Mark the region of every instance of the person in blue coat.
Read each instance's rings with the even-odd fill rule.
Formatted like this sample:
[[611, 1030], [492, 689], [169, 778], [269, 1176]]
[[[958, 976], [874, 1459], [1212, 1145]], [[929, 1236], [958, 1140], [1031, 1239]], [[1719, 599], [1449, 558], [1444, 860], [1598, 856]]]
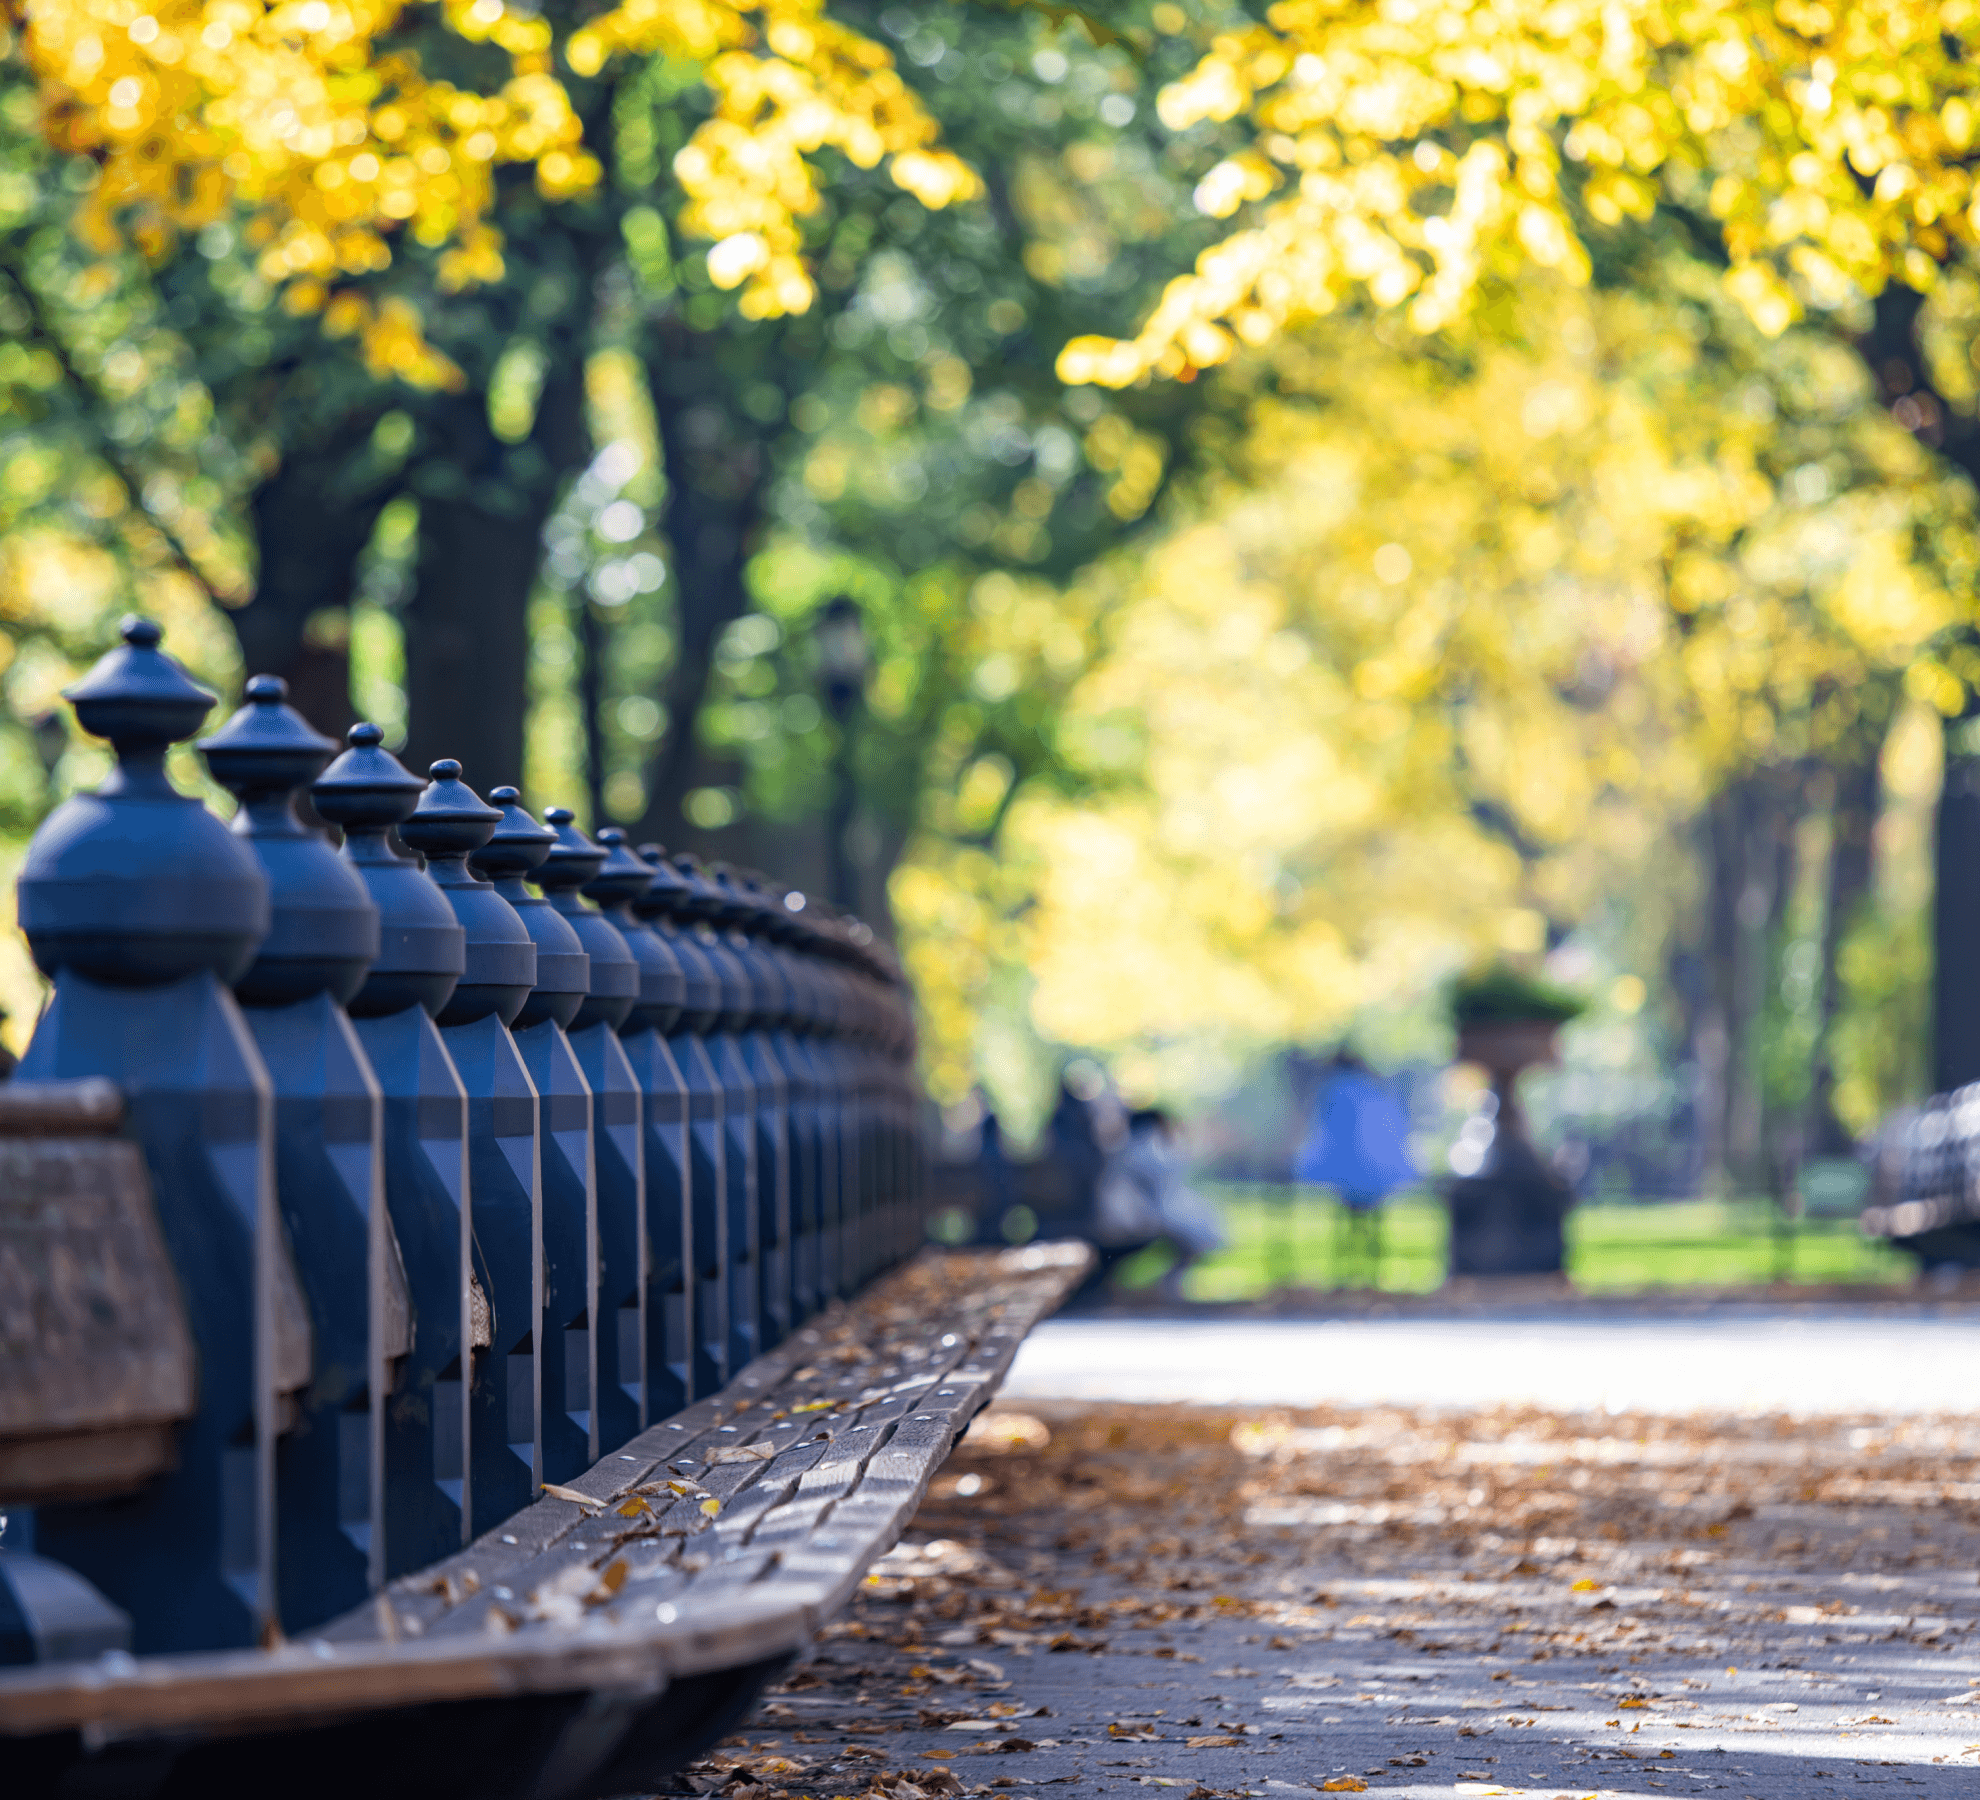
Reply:
[[1407, 1145], [1412, 1120], [1395, 1090], [1349, 1050], [1337, 1053], [1314, 1098], [1307, 1137], [1294, 1158], [1294, 1180], [1335, 1188], [1343, 1208], [1337, 1219], [1336, 1269], [1342, 1267], [1348, 1242], [1357, 1240], [1371, 1267], [1370, 1285], [1378, 1285], [1381, 1259], [1381, 1207], [1391, 1193], [1421, 1178]]

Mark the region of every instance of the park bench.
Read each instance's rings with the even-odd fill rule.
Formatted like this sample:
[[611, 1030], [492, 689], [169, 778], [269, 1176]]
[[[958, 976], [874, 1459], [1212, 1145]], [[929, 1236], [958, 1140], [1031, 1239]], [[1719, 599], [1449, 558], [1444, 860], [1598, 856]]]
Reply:
[[1931, 1096], [1886, 1120], [1876, 1137], [1869, 1194], [1859, 1224], [1865, 1236], [1887, 1239], [1917, 1255], [1924, 1264], [1971, 1268], [1980, 1263], [1980, 1082]]
[[[69, 694], [85, 727], [112, 740], [117, 775], [51, 814], [22, 866], [20, 920], [55, 992], [0, 1106], [0, 1652], [0, 1751], [9, 1794], [171, 1794], [277, 1783], [285, 1794], [595, 1796], [649, 1789], [729, 1725], [889, 1550], [957, 1436], [995, 1388], [1024, 1334], [1085, 1274], [1082, 1246], [949, 1253], [928, 1247], [910, 1016], [901, 975], [864, 928], [781, 891], [527, 815], [510, 789], [480, 798], [447, 762], [419, 782], [362, 726], [338, 759], [265, 678], [202, 752], [243, 804], [231, 832], [167, 781], [163, 758], [212, 704], [131, 620], [123, 644]], [[309, 784], [343, 851], [300, 823], [294, 800]]]

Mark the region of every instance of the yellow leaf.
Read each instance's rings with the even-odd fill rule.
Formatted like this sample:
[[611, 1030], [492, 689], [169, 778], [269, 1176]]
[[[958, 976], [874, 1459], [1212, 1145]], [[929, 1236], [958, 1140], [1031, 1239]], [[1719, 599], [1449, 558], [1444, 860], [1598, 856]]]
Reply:
[[1355, 1792], [1366, 1791], [1368, 1786], [1366, 1781], [1357, 1777], [1344, 1776], [1332, 1779], [1322, 1784], [1320, 1790], [1324, 1792]]
[[1599, 1590], [1600, 1584], [1591, 1578], [1583, 1578], [1573, 1583], [1570, 1592], [1590, 1592]]
[[718, 1515], [721, 1509], [721, 1502], [712, 1496], [701, 1501], [699, 1508], [700, 1512], [706, 1516], [712, 1518]]

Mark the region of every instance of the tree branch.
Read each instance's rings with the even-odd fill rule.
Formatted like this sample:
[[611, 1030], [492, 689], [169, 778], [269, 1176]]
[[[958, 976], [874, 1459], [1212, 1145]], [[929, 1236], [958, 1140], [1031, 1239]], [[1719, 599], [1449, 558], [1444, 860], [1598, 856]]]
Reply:
[[50, 318], [46, 306], [24, 273], [9, 260], [0, 262], [0, 271], [20, 298], [29, 316], [31, 337], [54, 358], [66, 384], [81, 398], [80, 412], [95, 453], [126, 489], [129, 502], [126, 518], [138, 520], [164, 544], [169, 557], [210, 599], [223, 606], [237, 605], [252, 594], [237, 583], [218, 583], [206, 570], [177, 532], [144, 505], [142, 472], [99, 422], [106, 402], [79, 365]]

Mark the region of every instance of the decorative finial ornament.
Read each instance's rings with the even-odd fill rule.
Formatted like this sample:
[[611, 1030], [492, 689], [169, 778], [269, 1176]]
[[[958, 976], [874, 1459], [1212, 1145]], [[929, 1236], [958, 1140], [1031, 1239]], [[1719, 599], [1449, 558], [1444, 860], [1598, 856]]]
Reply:
[[504, 810], [488, 805], [460, 778], [461, 763], [443, 758], [429, 765], [431, 778], [411, 815], [398, 827], [401, 840], [428, 859], [428, 874], [441, 890], [466, 933], [465, 969], [458, 985], [435, 1021], [442, 1026], [470, 1023], [492, 1013], [505, 1025], [513, 1021], [536, 984], [536, 947], [512, 905], [467, 864], [469, 855], [485, 846], [504, 821]]
[[651, 920], [666, 919], [683, 919], [689, 916], [688, 902], [691, 898], [691, 890], [675, 869], [663, 845], [649, 842], [638, 846], [638, 854], [649, 868], [649, 883], [645, 894], [634, 901], [633, 910], [637, 916]]
[[693, 1033], [710, 1029], [721, 1010], [721, 983], [693, 937], [687, 904], [692, 897], [688, 886], [669, 861], [664, 847], [654, 842], [640, 845], [637, 853], [649, 870], [648, 887], [630, 905], [635, 918], [648, 922], [680, 963], [683, 975], [682, 1005], [676, 1020], [676, 1028]]
[[509, 785], [490, 790], [489, 803], [498, 809], [498, 820], [485, 845], [470, 856], [470, 863], [476, 872], [492, 880], [531, 875], [555, 850], [556, 832], [537, 822], [522, 806], [519, 790]]
[[195, 732], [216, 698], [159, 649], [161, 629], [151, 620], [130, 616], [121, 625], [121, 642], [65, 693], [85, 731], [110, 740], [119, 763], [95, 794], [75, 796], [56, 809], [34, 835], [19, 878], [19, 915], [38, 966], [52, 977], [69, 970], [95, 981], [130, 986], [163, 985], [207, 969], [230, 985], [245, 972], [269, 926], [268, 886], [252, 851], [203, 806], [174, 789], [163, 767], [167, 748]]
[[640, 996], [640, 966], [620, 929], [605, 914], [585, 905], [578, 894], [605, 866], [610, 852], [579, 829], [571, 809], [553, 806], [543, 815], [554, 836], [554, 847], [534, 877], [549, 903], [575, 931], [589, 958], [587, 998], [569, 1027], [578, 1032], [601, 1022], [616, 1030], [623, 1026]]
[[163, 634], [156, 622], [131, 614], [120, 623], [122, 647], [106, 653], [80, 681], [63, 691], [85, 732], [110, 740], [120, 763], [100, 792], [121, 791], [117, 784], [153, 778], [170, 792], [162, 769], [165, 748], [192, 735], [219, 697], [189, 678], [178, 663], [158, 649]]
[[384, 748], [382, 728], [366, 721], [352, 726], [346, 736], [347, 749], [316, 780], [311, 794], [318, 813], [345, 832], [342, 858], [365, 885], [381, 916], [381, 949], [358, 993], [346, 1005], [354, 1018], [384, 1018], [418, 1005], [434, 1015], [447, 1003], [465, 968], [465, 932], [451, 907], [414, 857], [401, 856], [390, 844], [388, 832], [411, 815], [426, 785]]
[[247, 704], [198, 746], [215, 778], [242, 802], [232, 830], [251, 844], [271, 887], [272, 926], [249, 970], [236, 985], [237, 998], [249, 1006], [287, 1006], [325, 991], [341, 1005], [357, 995], [381, 947], [379, 911], [359, 877], [317, 833], [305, 827], [295, 811], [296, 793], [320, 774], [338, 748], [286, 704], [287, 684], [264, 674], [246, 684]]
[[595, 835], [606, 857], [580, 890], [597, 905], [602, 916], [619, 930], [638, 967], [638, 996], [621, 1030], [628, 1033], [649, 1029], [665, 1033], [675, 1027], [685, 998], [684, 972], [676, 952], [633, 907], [647, 893], [655, 872], [628, 847], [624, 830], [608, 826]]
[[490, 790], [490, 802], [499, 808], [499, 820], [486, 845], [469, 856], [469, 865], [475, 873], [492, 882], [497, 893], [511, 906], [535, 946], [535, 980], [533, 989], [511, 1025], [520, 1032], [548, 1020], [568, 1027], [583, 1004], [589, 981], [588, 963], [581, 942], [552, 906], [524, 886], [555, 849], [556, 833], [538, 822], [522, 807], [518, 789], [506, 786]]

